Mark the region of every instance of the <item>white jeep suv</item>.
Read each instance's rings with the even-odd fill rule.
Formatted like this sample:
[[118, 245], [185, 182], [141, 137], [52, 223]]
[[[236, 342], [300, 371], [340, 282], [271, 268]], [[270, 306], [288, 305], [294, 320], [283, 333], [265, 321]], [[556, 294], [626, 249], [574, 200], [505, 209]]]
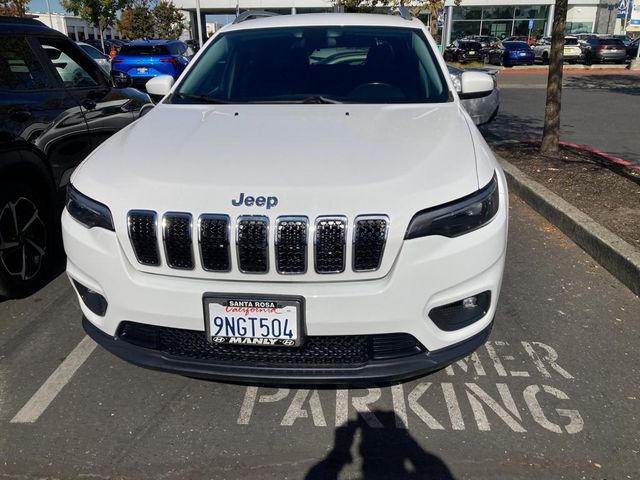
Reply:
[[436, 370], [472, 352], [486, 340], [496, 311], [506, 252], [508, 199], [505, 178], [494, 156], [460, 103], [460, 97], [473, 98], [491, 94], [493, 78], [481, 72], [464, 72], [458, 95], [437, 48], [422, 22], [401, 15], [311, 14], [253, 19], [223, 28], [201, 50], [180, 79], [158, 77], [148, 83], [149, 93], [164, 94], [163, 100], [145, 116], [102, 144], [74, 173], [62, 219], [68, 274], [78, 294], [86, 333], [112, 353], [142, 366], [215, 380], [256, 383], [356, 384], [406, 379]]

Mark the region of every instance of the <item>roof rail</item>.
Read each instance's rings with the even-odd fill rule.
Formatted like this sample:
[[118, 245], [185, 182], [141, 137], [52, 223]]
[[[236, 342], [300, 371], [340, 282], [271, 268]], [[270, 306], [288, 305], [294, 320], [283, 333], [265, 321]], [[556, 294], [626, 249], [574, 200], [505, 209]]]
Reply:
[[407, 8], [403, 6], [399, 6], [399, 7], [392, 8], [390, 9], [390, 13], [394, 15], [398, 15], [402, 18], [409, 21], [413, 19], [413, 15], [412, 14]]
[[239, 14], [236, 18], [232, 23], [234, 24], [241, 23], [241, 22], [258, 18], [276, 16], [280, 14], [272, 12], [261, 10], [248, 10]]
[[39, 20], [37, 20], [34, 16], [26, 17], [18, 17], [0, 16], [0, 22], [5, 23], [29, 24], [41, 26], [47, 26]]

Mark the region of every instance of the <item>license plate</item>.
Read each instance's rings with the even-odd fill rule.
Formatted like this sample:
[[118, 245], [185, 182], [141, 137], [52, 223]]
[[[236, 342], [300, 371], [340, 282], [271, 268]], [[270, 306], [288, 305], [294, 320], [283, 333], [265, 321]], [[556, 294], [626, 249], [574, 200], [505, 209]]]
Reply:
[[518, 55], [522, 56], [526, 56], [528, 54], [526, 52], [522, 52]]
[[144, 74], [148, 72], [148, 68], [144, 67], [140, 67], [142, 68], [137, 68], [137, 72], [141, 74]]
[[477, 53], [474, 51], [469, 51], [469, 55], [474, 55]]
[[300, 297], [290, 298], [251, 296], [208, 296], [204, 296], [205, 325], [207, 338], [210, 342], [219, 344], [276, 347], [299, 347], [302, 342], [302, 329], [303, 301]]

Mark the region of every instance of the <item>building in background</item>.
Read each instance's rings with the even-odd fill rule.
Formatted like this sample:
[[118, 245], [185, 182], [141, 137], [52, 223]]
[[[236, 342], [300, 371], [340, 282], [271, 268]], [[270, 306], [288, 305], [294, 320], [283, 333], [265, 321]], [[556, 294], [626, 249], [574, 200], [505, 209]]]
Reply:
[[[88, 24], [78, 16], [56, 13], [28, 12], [33, 16], [46, 25], [66, 35], [70, 38], [77, 41], [92, 40], [100, 40], [100, 33], [98, 28]], [[106, 29], [104, 33], [104, 39], [118, 39], [122, 38], [119, 32], [113, 26]]]

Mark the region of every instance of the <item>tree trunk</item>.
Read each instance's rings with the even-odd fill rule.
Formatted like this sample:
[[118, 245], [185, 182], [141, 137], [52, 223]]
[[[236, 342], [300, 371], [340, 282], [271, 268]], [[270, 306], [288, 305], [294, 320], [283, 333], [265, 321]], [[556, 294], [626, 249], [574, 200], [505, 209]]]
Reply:
[[568, 0], [556, 0], [553, 24], [552, 37], [552, 42], [549, 55], [549, 69], [543, 135], [541, 146], [541, 151], [546, 153], [559, 152], [561, 98], [563, 70], [563, 58], [565, 27], [568, 4]]

